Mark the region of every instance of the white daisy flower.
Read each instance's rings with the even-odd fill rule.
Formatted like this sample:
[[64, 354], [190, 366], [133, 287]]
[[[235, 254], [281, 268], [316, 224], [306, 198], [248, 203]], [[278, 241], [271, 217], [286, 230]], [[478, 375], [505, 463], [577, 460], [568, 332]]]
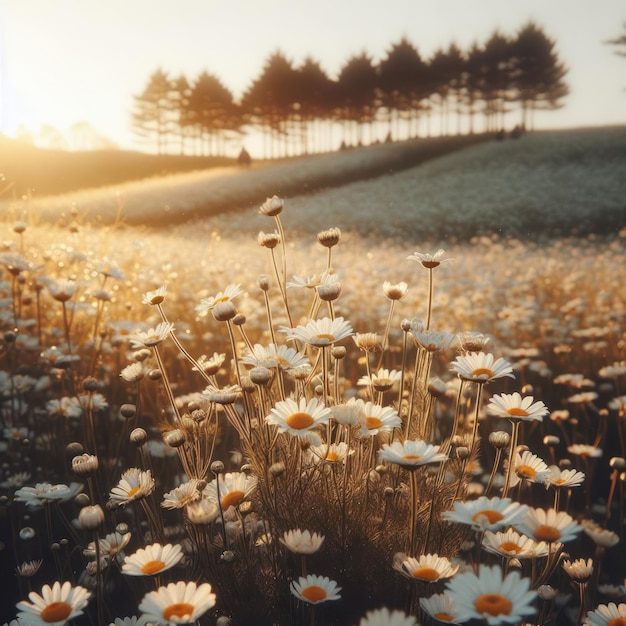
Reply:
[[198, 487], [199, 479], [194, 478], [180, 485], [171, 491], [165, 494], [161, 503], [161, 507], [168, 509], [179, 509], [184, 507], [188, 504], [197, 500], [200, 499], [201, 495], [197, 488]]
[[330, 410], [320, 401], [315, 398], [308, 401], [302, 397], [298, 403], [288, 397], [285, 401], [280, 401], [271, 409], [271, 413], [265, 419], [266, 423], [277, 426], [280, 433], [286, 432], [293, 436], [297, 436], [307, 440], [314, 445], [321, 445], [321, 440], [315, 430], [321, 425], [327, 424], [330, 417]]
[[438, 249], [434, 254], [414, 252], [414, 254], [407, 257], [408, 260], [413, 260], [420, 263], [425, 269], [433, 269], [444, 263], [453, 261], [453, 258], [441, 259], [441, 258], [445, 253], [445, 249]]
[[162, 322], [154, 328], [144, 332], [140, 331], [135, 332], [130, 338], [130, 347], [133, 349], [151, 348], [156, 346], [165, 341], [174, 328], [173, 324], [169, 322]]
[[359, 623], [359, 626], [417, 626], [417, 622], [415, 618], [407, 615], [403, 612], [399, 610], [392, 611], [385, 607], [384, 608], [368, 611]]
[[395, 563], [393, 567], [403, 575], [409, 578], [431, 583], [450, 578], [455, 575], [460, 566], [453, 566], [448, 558], [440, 557], [436, 554], [426, 554], [419, 557], [420, 558], [409, 557]]
[[288, 548], [292, 553], [303, 555], [309, 555], [317, 552], [320, 548], [325, 538], [324, 535], [314, 532], [312, 533], [308, 530], [293, 529], [285, 532], [282, 538], [280, 538], [280, 542]]
[[626, 604], [622, 603], [618, 604], [612, 602], [607, 605], [602, 604], [597, 606], [595, 610], [588, 612], [585, 626], [623, 626], [626, 622]]
[[489, 552], [508, 558], [515, 558], [519, 559], [540, 557], [548, 554], [548, 545], [543, 542], [537, 542], [532, 539], [513, 530], [509, 530], [506, 532], [497, 532], [485, 531], [483, 538], [482, 548]]
[[508, 498], [503, 498], [482, 496], [475, 500], [464, 502], [458, 501], [454, 503], [454, 511], [444, 511], [442, 515], [444, 519], [453, 522], [470, 525], [476, 530], [482, 531], [487, 530], [495, 531], [513, 524], [523, 519], [528, 508]]
[[395, 428], [400, 427], [402, 422], [396, 411], [393, 407], [383, 407], [372, 402], [366, 402], [363, 406], [360, 418], [360, 423], [361, 427], [358, 433], [358, 437], [372, 436], [382, 432], [390, 432]]
[[534, 398], [531, 396], [522, 397], [519, 393], [515, 392], [511, 394], [496, 394], [490, 400], [487, 410], [490, 414], [497, 416], [515, 420], [533, 421], [531, 420], [542, 421], [548, 410], [544, 403], [540, 401], [534, 402]]
[[576, 538], [582, 529], [580, 525], [567, 513], [563, 511], [558, 512], [553, 509], [546, 510], [539, 508], [528, 508], [525, 515], [520, 521], [511, 522], [520, 532], [538, 541], [543, 541], [547, 543], [552, 543], [559, 542], [563, 543], [571, 541]]
[[31, 625], [61, 626], [70, 620], [82, 615], [91, 595], [88, 590], [80, 586], [73, 587], [70, 582], [61, 583], [57, 580], [52, 586], [44, 585], [41, 591], [41, 595], [35, 592], [29, 592], [29, 602], [25, 601], [18, 602], [16, 606], [18, 610], [17, 618]]
[[458, 355], [451, 365], [452, 370], [456, 372], [461, 379], [473, 382], [484, 383], [503, 377], [507, 377], [514, 378], [512, 365], [501, 357], [494, 361], [494, 357], [491, 353], [477, 352], [472, 352], [465, 355]]
[[183, 553], [180, 545], [154, 543], [138, 550], [133, 554], [125, 557], [122, 567], [122, 573], [134, 576], [149, 576], [159, 574], [175, 566], [183, 557]]
[[159, 624], [166, 625], [186, 624], [194, 622], [215, 605], [216, 598], [209, 583], [198, 585], [194, 582], [179, 581], [160, 587], [155, 591], [150, 592], [145, 595], [139, 605], [139, 610], [143, 613], [142, 617], [149, 621]]
[[199, 305], [195, 307], [195, 310], [199, 312], [209, 311], [213, 310], [218, 303], [230, 302], [243, 293], [243, 291], [240, 287], [240, 284], [229, 284], [224, 290], [223, 292], [219, 292], [214, 296], [205, 299], [201, 299]]
[[224, 513], [232, 506], [237, 506], [243, 501], [249, 497], [256, 487], [257, 483], [257, 478], [242, 472], [225, 473], [219, 480], [215, 479], [208, 484], [205, 492], [208, 499], [218, 503], [218, 483], [219, 485], [219, 502]]
[[145, 304], [154, 306], [162, 303], [165, 299], [167, 291], [166, 285], [162, 285], [154, 291], [149, 291], [142, 295], [142, 303]]
[[336, 582], [325, 577], [314, 575], [309, 575], [305, 577], [299, 577], [298, 581], [292, 581], [290, 586], [291, 592], [295, 597], [309, 604], [317, 604], [328, 601], [341, 599], [339, 593], [341, 589]]
[[442, 593], [432, 595], [426, 598], [422, 596], [419, 601], [420, 605], [424, 612], [439, 622], [444, 622], [454, 624], [462, 623], [458, 614], [458, 610], [452, 598], [448, 594]]
[[151, 474], [150, 470], [141, 470], [137, 468], [131, 468], [122, 474], [121, 478], [117, 485], [110, 490], [110, 501], [118, 506], [123, 506], [129, 503], [149, 495], [155, 488], [155, 481]]
[[383, 444], [382, 448], [379, 452], [379, 458], [390, 463], [398, 464], [406, 468], [414, 468], [421, 465], [432, 463], [436, 463], [444, 461], [448, 458], [446, 454], [439, 452], [440, 448], [421, 440], [408, 440], [403, 442], [395, 441], [391, 444]]
[[294, 328], [282, 327], [281, 332], [287, 333], [287, 340], [297, 340], [312, 346], [321, 347], [329, 346], [353, 334], [353, 330], [351, 324], [342, 317], [338, 317], [333, 319], [327, 317], [319, 320], [311, 320], [304, 326], [298, 326]]

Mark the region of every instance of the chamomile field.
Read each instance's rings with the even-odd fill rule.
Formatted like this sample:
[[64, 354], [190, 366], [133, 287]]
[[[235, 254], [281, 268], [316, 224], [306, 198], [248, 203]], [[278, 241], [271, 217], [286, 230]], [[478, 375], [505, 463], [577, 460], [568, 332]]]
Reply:
[[252, 625], [410, 626], [441, 623], [617, 624], [626, 614], [624, 523], [626, 368], [626, 131], [625, 127], [530, 133], [514, 140], [472, 142], [425, 155], [391, 144], [277, 163], [186, 173], [49, 197], [4, 199], [0, 286], [0, 384], [3, 430], [0, 517], [3, 580], [2, 619], [38, 624], [181, 623]]

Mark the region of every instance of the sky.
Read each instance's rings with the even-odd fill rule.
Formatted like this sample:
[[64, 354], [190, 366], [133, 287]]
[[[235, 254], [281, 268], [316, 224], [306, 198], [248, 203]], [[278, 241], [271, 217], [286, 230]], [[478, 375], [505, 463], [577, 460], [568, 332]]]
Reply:
[[475, 42], [483, 44], [496, 29], [511, 36], [532, 19], [555, 41], [559, 57], [570, 68], [566, 79], [572, 90], [561, 110], [540, 114], [536, 119], [536, 128], [558, 128], [626, 123], [626, 58], [614, 54], [614, 48], [603, 43], [622, 34], [626, 20], [626, 0], [149, 0], [0, 0], [0, 132], [13, 137], [21, 124], [36, 134], [44, 123], [64, 133], [76, 122], [85, 121], [122, 148], [138, 149], [130, 125], [133, 96], [142, 92], [151, 74], [160, 67], [172, 76], [185, 74], [191, 81], [204, 70], [217, 76], [238, 98], [258, 75], [270, 54], [281, 50], [296, 66], [310, 55], [334, 78], [348, 58], [366, 51], [377, 63], [400, 38], [407, 37], [425, 59], [454, 42], [465, 51]]

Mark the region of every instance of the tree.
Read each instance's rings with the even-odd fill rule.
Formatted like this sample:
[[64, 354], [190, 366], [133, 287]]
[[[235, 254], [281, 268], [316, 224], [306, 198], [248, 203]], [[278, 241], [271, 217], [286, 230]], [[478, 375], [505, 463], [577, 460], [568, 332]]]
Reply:
[[622, 27], [624, 32], [616, 38], [608, 40], [605, 43], [609, 45], [617, 46], [618, 49], [614, 50], [615, 54], [626, 57], [626, 20], [622, 25]]
[[180, 154], [185, 154], [185, 138], [189, 131], [193, 123], [189, 103], [191, 92], [191, 87], [186, 77], [182, 74], [170, 82], [170, 88], [168, 96], [168, 102], [170, 113], [168, 123], [169, 133], [179, 138]]
[[519, 102], [521, 107], [521, 122], [523, 127], [532, 128], [532, 113], [538, 109], [556, 109], [562, 107], [562, 100], [569, 92], [569, 88], [563, 79], [567, 73], [567, 68], [559, 59], [555, 47], [555, 42], [545, 34], [541, 28], [531, 21], [520, 30], [516, 39], [512, 42], [511, 47], [513, 55], [511, 68], [515, 93], [515, 100]]
[[170, 93], [171, 85], [167, 73], [159, 68], [150, 76], [147, 86], [141, 94], [134, 96], [135, 100], [134, 109], [132, 115], [132, 128], [141, 140], [156, 143], [157, 154], [165, 153], [167, 146], [167, 135], [170, 129], [169, 124], [171, 117], [171, 102]]

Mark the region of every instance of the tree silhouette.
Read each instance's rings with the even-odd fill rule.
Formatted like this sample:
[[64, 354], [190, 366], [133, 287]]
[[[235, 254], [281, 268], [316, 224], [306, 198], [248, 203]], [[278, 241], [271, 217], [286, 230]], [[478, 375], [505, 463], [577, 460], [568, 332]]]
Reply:
[[511, 67], [514, 87], [516, 91], [515, 99], [520, 103], [522, 116], [521, 121], [523, 127], [532, 128], [532, 114], [537, 109], [555, 109], [562, 106], [562, 99], [569, 93], [569, 89], [564, 80], [567, 70], [564, 64], [559, 61], [555, 48], [555, 42], [547, 36], [541, 28], [531, 21], [522, 28], [511, 45], [513, 56]]
[[157, 153], [161, 154], [165, 152], [167, 147], [167, 135], [170, 129], [169, 124], [171, 115], [170, 82], [167, 74], [159, 67], [150, 77], [147, 85], [143, 92], [135, 97], [135, 104], [132, 116], [132, 128], [142, 141], [155, 142]]
[[193, 122], [189, 105], [190, 97], [192, 92], [191, 87], [187, 79], [183, 74], [170, 82], [170, 90], [168, 95], [170, 114], [168, 122], [168, 129], [170, 134], [178, 138], [180, 149], [180, 154], [185, 154], [185, 140], [187, 135], [189, 135]]

